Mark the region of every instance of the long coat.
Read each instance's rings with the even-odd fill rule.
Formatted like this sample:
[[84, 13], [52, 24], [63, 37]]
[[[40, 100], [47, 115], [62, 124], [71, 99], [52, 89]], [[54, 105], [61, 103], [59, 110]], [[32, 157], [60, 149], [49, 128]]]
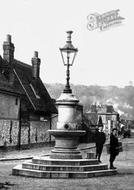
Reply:
[[110, 154], [117, 155], [119, 154], [119, 145], [118, 138], [112, 134], [110, 136], [110, 149], [109, 147]]
[[95, 134], [95, 141], [96, 145], [104, 146], [102, 145], [104, 144], [106, 140], [106, 136], [104, 132], [99, 132], [98, 130]]

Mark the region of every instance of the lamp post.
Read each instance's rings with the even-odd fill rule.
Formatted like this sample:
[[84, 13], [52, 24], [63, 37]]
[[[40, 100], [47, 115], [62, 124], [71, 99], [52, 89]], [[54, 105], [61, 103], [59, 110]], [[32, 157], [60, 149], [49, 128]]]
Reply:
[[73, 46], [71, 39], [71, 34], [74, 32], [72, 31], [67, 31], [67, 38], [66, 45], [62, 48], [60, 48], [60, 52], [61, 52], [62, 59], [64, 66], [67, 66], [66, 75], [66, 84], [65, 88], [63, 92], [66, 93], [72, 93], [72, 90], [71, 90], [69, 82], [70, 78], [70, 66], [72, 66], [74, 62], [74, 60], [76, 56], [78, 49]]

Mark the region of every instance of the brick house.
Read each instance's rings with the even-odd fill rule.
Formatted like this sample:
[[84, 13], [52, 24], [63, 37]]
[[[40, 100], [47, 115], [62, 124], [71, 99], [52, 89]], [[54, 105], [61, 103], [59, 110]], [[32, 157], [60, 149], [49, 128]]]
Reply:
[[50, 141], [50, 137], [46, 130], [55, 127], [55, 120], [51, 118], [56, 118], [57, 112], [54, 101], [50, 96], [42, 81], [40, 77], [40, 65], [41, 61], [38, 57], [38, 52], [34, 52], [34, 56], [31, 60], [32, 64], [30, 65], [17, 60], [14, 57], [14, 53], [15, 47], [11, 40], [11, 36], [7, 34], [7, 40], [3, 44], [3, 59], [0, 55], [0, 108], [1, 106], [0, 113], [0, 146], [11, 147], [18, 147], [28, 145], [38, 144]]
[[91, 136], [92, 139], [94, 139], [94, 135], [96, 130], [96, 128], [98, 128], [99, 121], [100, 119], [102, 120], [104, 132], [105, 132], [108, 137], [111, 132], [111, 129], [115, 127], [118, 127], [119, 121], [119, 113], [115, 111], [112, 105], [98, 105], [94, 104], [96, 105], [91, 105], [91, 107], [89, 111], [85, 113], [86, 116], [88, 120], [89, 126], [92, 132], [93, 137]]

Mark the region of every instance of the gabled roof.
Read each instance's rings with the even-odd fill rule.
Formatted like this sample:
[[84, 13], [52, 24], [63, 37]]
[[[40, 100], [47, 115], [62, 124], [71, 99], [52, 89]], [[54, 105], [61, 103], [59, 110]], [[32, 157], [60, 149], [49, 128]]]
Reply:
[[87, 114], [91, 114], [95, 113], [99, 115], [116, 115], [119, 113], [115, 111], [113, 105], [97, 105], [99, 106], [95, 105], [91, 105], [91, 109], [87, 112]]
[[35, 111], [43, 111], [49, 113], [57, 113], [57, 110], [53, 102], [53, 101], [50, 96], [40, 78], [34, 79], [32, 73], [32, 66], [28, 65], [17, 60], [14, 60], [14, 63], [13, 70], [16, 76], [19, 81], [21, 86], [26, 94], [27, 98], [28, 98], [32, 106]]
[[10, 70], [10, 65], [8, 65], [6, 61], [1, 58], [1, 55], [0, 57], [0, 91], [4, 93], [11, 94], [16, 96], [16, 95], [20, 96], [20, 92], [10, 84], [9, 79], [9, 73], [11, 69]]
[[2, 85], [5, 79], [6, 84], [8, 84], [9, 83], [5, 76], [1, 73], [0, 74], [0, 78], [3, 77], [2, 82], [2, 84], [0, 84], [0, 89], [5, 88], [3, 89], [10, 92], [19, 93], [22, 95], [25, 95], [28, 100], [30, 103], [34, 111], [43, 112], [47, 113], [48, 114], [57, 113], [57, 110], [52, 99], [51, 98], [45, 87], [40, 78], [34, 79], [32, 73], [32, 66], [29, 65], [14, 59], [11, 68], [11, 65], [7, 65], [5, 60], [2, 60], [2, 64], [1, 62], [0, 65], [1, 68], [6, 66], [7, 70], [13, 73], [15, 77], [13, 82], [12, 85], [3, 85], [6, 87], [2, 87]]
[[118, 115], [118, 112], [115, 111], [113, 105], [104, 105], [101, 107], [100, 108], [98, 111], [98, 114], [101, 115]]

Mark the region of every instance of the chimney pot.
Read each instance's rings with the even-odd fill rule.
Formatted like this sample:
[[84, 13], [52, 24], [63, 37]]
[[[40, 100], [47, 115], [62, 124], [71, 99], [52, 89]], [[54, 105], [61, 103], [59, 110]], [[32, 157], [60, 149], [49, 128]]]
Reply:
[[7, 42], [11, 43], [11, 35], [8, 34], [7, 37]]
[[13, 43], [11, 41], [11, 35], [8, 34], [6, 37], [6, 40], [3, 44], [3, 57], [8, 63], [12, 63], [14, 58], [14, 52], [15, 48]]
[[31, 61], [32, 61], [32, 70], [33, 76], [35, 79], [39, 78], [40, 72], [40, 63], [41, 61], [39, 57], [38, 59], [38, 53], [36, 50], [34, 53], [34, 56]]
[[34, 51], [34, 57], [37, 57], [38, 59], [38, 51]]

